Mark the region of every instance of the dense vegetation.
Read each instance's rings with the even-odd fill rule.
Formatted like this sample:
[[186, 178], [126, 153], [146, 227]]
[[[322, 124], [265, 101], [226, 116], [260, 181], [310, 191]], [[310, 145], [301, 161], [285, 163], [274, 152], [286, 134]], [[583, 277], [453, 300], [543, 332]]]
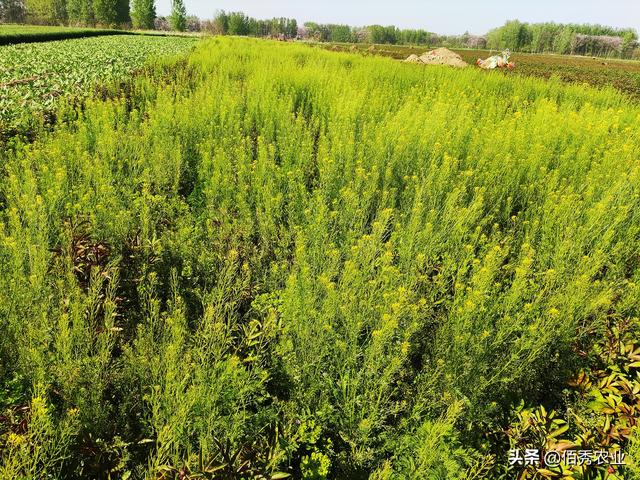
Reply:
[[113, 26], [127, 24], [130, 20], [130, 11], [129, 0], [24, 0], [24, 7], [27, 20], [32, 23], [57, 24], [63, 24], [68, 23], [72, 24]]
[[134, 28], [145, 29], [153, 29], [156, 16], [155, 0], [131, 0], [131, 14], [132, 24]]
[[[0, 409], [0, 478], [217, 478], [398, 479], [515, 478], [517, 472], [506, 465], [509, 446], [626, 449], [631, 462], [640, 452], [634, 427], [639, 403], [637, 334], [640, 299], [640, 108], [615, 92], [466, 70], [406, 65], [391, 60], [253, 40], [219, 38], [203, 42], [186, 62], [168, 59], [137, 78], [116, 98], [87, 103], [78, 116], [30, 144], [3, 151], [0, 207]], [[586, 466], [572, 478], [633, 478], [634, 465], [624, 473]]]
[[276, 18], [269, 20], [261, 20], [250, 17], [241, 12], [231, 12], [219, 11], [211, 22], [207, 22], [204, 27], [213, 34], [222, 35], [234, 35], [264, 37], [281, 35], [287, 38], [295, 38], [298, 34], [298, 25], [296, 19], [284, 18]]
[[23, 0], [0, 0], [0, 22], [11, 23], [19, 23], [24, 22], [25, 18], [25, 10]]
[[136, 28], [153, 28], [153, 21], [156, 15], [155, 10], [155, 0], [101, 0], [0, 0], [0, 22], [13, 23], [20, 23], [25, 22], [44, 25], [99, 26], [111, 28], [118, 26], [123, 27], [132, 25]]
[[495, 49], [501, 49], [508, 48], [520, 52], [570, 54], [629, 57], [638, 46], [638, 33], [633, 29], [622, 29], [599, 25], [588, 25], [545, 23], [533, 24], [523, 23], [516, 20], [507, 22], [504, 26], [490, 31], [487, 36], [487, 47]]
[[91, 94], [98, 83], [107, 87], [113, 82], [121, 82], [128, 78], [133, 70], [139, 69], [153, 56], [178, 54], [186, 51], [194, 46], [194, 40], [186, 38], [145, 36], [111, 36], [105, 37], [46, 43], [24, 44], [0, 47], [0, 146], [5, 138], [19, 134], [28, 134], [38, 129], [38, 125], [50, 123], [57, 106], [79, 101]]
[[176, 31], [182, 32], [186, 30], [187, 24], [187, 14], [185, 5], [183, 0], [172, 0], [172, 9], [169, 21], [172, 29]]

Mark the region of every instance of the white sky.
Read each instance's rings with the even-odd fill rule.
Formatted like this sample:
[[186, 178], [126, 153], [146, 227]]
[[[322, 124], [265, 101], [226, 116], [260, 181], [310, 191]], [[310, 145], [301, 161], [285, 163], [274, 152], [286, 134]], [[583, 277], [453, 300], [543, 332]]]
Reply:
[[[252, 17], [260, 18], [285, 17], [296, 18], [299, 22], [314, 21], [321, 23], [340, 23], [358, 26], [373, 24], [394, 25], [403, 28], [423, 28], [437, 33], [450, 34], [462, 33], [467, 30], [476, 34], [486, 33], [489, 29], [501, 25], [508, 19], [517, 19], [528, 22], [553, 21], [560, 23], [597, 23], [618, 27], [630, 27], [640, 30], [640, 0], [464, 0], [396, 0], [390, 1], [368, 0], [185, 0], [188, 13], [204, 18], [212, 18], [216, 10], [241, 11]], [[171, 0], [157, 0], [158, 15], [167, 15], [170, 9]]]

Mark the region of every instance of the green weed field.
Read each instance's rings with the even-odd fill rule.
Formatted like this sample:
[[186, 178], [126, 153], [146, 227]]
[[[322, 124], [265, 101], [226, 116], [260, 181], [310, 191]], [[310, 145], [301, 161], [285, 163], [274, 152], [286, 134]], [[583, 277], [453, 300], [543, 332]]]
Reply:
[[[0, 187], [0, 412], [0, 478], [307, 479], [636, 478], [640, 449], [635, 428], [640, 401], [640, 351], [637, 347], [640, 281], [640, 107], [612, 88], [594, 89], [531, 78], [488, 75], [473, 69], [424, 68], [391, 60], [257, 40], [218, 38], [201, 42], [186, 60], [158, 60], [113, 98], [88, 100], [74, 121], [60, 123], [53, 132], [39, 131], [34, 142], [4, 151]], [[584, 465], [570, 469], [508, 466], [508, 450], [518, 448], [625, 450], [628, 467]]]

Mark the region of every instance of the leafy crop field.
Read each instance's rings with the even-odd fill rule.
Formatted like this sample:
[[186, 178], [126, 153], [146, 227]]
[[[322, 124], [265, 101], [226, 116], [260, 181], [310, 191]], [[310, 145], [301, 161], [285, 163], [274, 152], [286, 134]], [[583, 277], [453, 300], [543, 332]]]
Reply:
[[28, 133], [34, 129], [34, 124], [45, 122], [60, 103], [68, 103], [72, 99], [81, 99], [89, 95], [96, 84], [107, 86], [113, 82], [127, 80], [135, 69], [140, 69], [151, 57], [181, 54], [192, 48], [195, 44], [193, 39], [173, 37], [118, 36], [105, 37], [32, 44], [23, 44], [0, 47], [0, 140], [18, 132]]
[[[629, 478], [638, 473], [637, 411], [640, 406], [638, 319], [640, 304], [640, 107], [610, 87], [600, 90], [516, 76], [489, 75], [472, 69], [420, 68], [384, 58], [330, 52], [305, 46], [246, 39], [220, 38], [202, 41], [186, 60], [159, 60], [113, 98], [87, 101], [77, 120], [59, 124], [54, 131], [4, 153], [0, 191], [0, 449], [0, 478], [323, 479]], [[509, 466], [509, 448], [602, 449], [627, 452], [628, 467], [584, 465], [570, 469]]]
[[21, 43], [47, 41], [86, 37], [123, 34], [128, 33], [123, 31], [88, 28], [60, 27], [54, 26], [19, 25], [9, 24], [0, 24], [0, 45], [17, 44]]
[[[509, 72], [494, 72], [508, 75], [525, 76], [549, 79], [553, 77], [563, 82], [584, 84], [600, 88], [607, 86], [612, 86], [638, 100], [640, 99], [640, 61], [612, 59], [577, 56], [513, 53], [512, 58], [517, 66], [516, 70]], [[364, 44], [353, 45], [341, 44], [320, 45], [331, 50], [357, 52], [367, 55], [385, 56], [401, 60], [405, 59], [412, 54], [422, 54], [429, 48], [425, 47], [415, 47], [388, 45], [377, 45], [373, 46]], [[470, 50], [452, 49], [457, 53], [469, 64], [474, 65], [478, 58], [486, 58], [496, 53], [495, 51], [481, 50]]]

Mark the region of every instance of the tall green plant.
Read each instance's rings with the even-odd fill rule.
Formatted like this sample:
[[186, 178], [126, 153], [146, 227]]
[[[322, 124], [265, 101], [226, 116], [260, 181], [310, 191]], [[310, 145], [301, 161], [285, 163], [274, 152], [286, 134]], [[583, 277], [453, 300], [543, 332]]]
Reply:
[[171, 14], [169, 19], [171, 27], [173, 30], [182, 32], [186, 30], [186, 26], [187, 14], [185, 5], [183, 0], [172, 0], [172, 9]]
[[[206, 39], [188, 58], [157, 59], [122, 91], [106, 90], [106, 100], [88, 99], [80, 112], [65, 108], [53, 133], [37, 126], [28, 147], [17, 141], [3, 155], [4, 180], [0, 184], [0, 337], [2, 420], [0, 435], [1, 467], [14, 476], [111, 477], [222, 478], [499, 478], [507, 465], [505, 428], [521, 400], [567, 413], [577, 405], [566, 393], [568, 381], [583, 369], [594, 335], [621, 318], [637, 336], [640, 301], [640, 180], [639, 107], [611, 89], [598, 90], [529, 78], [487, 75], [479, 71], [400, 65], [391, 59], [329, 52], [302, 45], [233, 38]], [[637, 369], [635, 347], [625, 354]]]
[[151, 30], [155, 28], [154, 24], [156, 16], [155, 0], [131, 0], [131, 14], [132, 23], [134, 28]]

